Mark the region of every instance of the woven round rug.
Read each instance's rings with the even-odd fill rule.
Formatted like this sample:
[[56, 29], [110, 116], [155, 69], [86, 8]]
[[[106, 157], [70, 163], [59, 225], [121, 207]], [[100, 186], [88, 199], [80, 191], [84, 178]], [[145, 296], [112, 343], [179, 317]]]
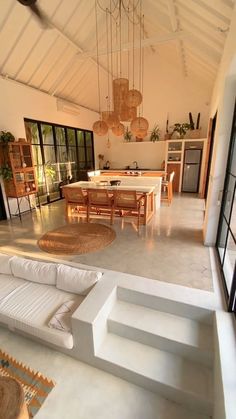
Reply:
[[116, 235], [115, 231], [111, 228], [102, 224], [92, 223], [82, 223], [78, 224], [69, 224], [48, 232], [41, 237], [38, 241], [38, 245], [40, 249], [46, 252], [56, 254], [83, 254], [100, 250], [107, 246], [115, 239]]

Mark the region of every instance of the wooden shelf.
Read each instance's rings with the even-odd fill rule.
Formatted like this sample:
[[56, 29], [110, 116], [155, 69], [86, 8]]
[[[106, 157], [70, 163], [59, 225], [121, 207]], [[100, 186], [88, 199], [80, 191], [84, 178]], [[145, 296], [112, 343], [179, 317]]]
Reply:
[[37, 193], [38, 187], [34, 169], [33, 165], [32, 148], [31, 144], [23, 142], [12, 142], [2, 146], [4, 149], [4, 156], [5, 162], [11, 167], [13, 176], [11, 180], [5, 181], [4, 182], [6, 194], [7, 197], [16, 198], [26, 196]]

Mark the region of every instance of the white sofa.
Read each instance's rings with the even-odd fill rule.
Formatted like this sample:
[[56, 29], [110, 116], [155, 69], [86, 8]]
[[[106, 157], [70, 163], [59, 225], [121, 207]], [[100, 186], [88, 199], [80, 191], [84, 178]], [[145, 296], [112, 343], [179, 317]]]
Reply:
[[49, 327], [49, 323], [57, 311], [66, 302], [73, 302], [74, 308], [73, 313], [79, 307], [95, 284], [102, 276], [102, 272], [83, 270], [61, 264], [40, 262], [15, 256], [0, 254], [0, 322], [5, 325], [11, 330], [17, 329], [24, 334], [31, 336], [63, 350], [67, 349], [71, 350], [74, 345], [74, 337], [71, 322], [71, 318], [69, 318], [70, 330], [59, 330], [53, 327]]

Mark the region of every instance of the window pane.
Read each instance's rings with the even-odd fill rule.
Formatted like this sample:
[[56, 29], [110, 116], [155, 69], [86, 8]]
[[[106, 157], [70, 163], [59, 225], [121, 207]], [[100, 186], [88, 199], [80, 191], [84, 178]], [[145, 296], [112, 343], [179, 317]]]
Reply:
[[69, 157], [68, 155], [69, 159], [68, 160], [72, 163], [73, 163], [77, 162], [77, 158], [76, 147], [70, 147], [69, 150]]
[[68, 144], [70, 146], [76, 146], [76, 142], [75, 131], [76, 130], [72, 129], [67, 128], [67, 132]]
[[59, 145], [65, 145], [66, 143], [65, 137], [65, 133], [64, 128], [60, 127], [55, 127], [56, 140], [56, 144]]
[[53, 133], [52, 126], [50, 125], [45, 124], [41, 124], [41, 128], [43, 140], [44, 145], [45, 144], [54, 144], [53, 137]]
[[84, 147], [84, 132], [82, 131], [77, 130], [77, 136], [78, 146], [80, 147]]
[[54, 163], [56, 162], [55, 151], [54, 146], [44, 146], [43, 149], [44, 149], [45, 163], [52, 163], [50, 162]]
[[229, 293], [231, 288], [232, 282], [234, 269], [235, 265], [236, 255], [236, 246], [232, 236], [230, 232], [229, 233], [227, 243], [223, 267], [224, 274], [228, 291]]
[[226, 190], [226, 194], [223, 208], [223, 212], [226, 219], [229, 223], [229, 219], [231, 211], [232, 205], [234, 198], [235, 179], [232, 175], [229, 175], [227, 181]]
[[86, 142], [86, 146], [92, 146], [92, 133], [90, 132], [86, 132], [85, 134]]
[[67, 150], [65, 146], [58, 146], [57, 149], [57, 153], [58, 161], [61, 162], [67, 162], [68, 158], [67, 160]]
[[31, 122], [25, 122], [25, 126], [26, 134], [27, 141], [33, 144], [40, 144], [38, 128], [37, 123]]
[[88, 161], [92, 161], [93, 159], [93, 152], [92, 147], [88, 147], [86, 150], [87, 155], [87, 159]]
[[[236, 176], [236, 128], [235, 126], [234, 132], [234, 136], [232, 142], [233, 140], [231, 156], [230, 169], [229, 171], [235, 176]], [[236, 120], [235, 123], [236, 125]]]
[[86, 162], [79, 162], [79, 169], [85, 169], [86, 167]]
[[218, 240], [218, 248], [221, 261], [223, 261], [225, 247], [226, 245], [226, 241], [228, 229], [228, 227], [224, 218], [223, 217], [222, 222], [220, 229]]
[[33, 164], [39, 166], [37, 165], [42, 165], [42, 159], [41, 150], [40, 146], [36, 145], [34, 145], [32, 146], [33, 158]]
[[79, 161], [85, 161], [85, 149], [80, 147], [79, 150]]
[[231, 229], [234, 236], [236, 239], [236, 196], [234, 196], [234, 199], [232, 211], [230, 225]]

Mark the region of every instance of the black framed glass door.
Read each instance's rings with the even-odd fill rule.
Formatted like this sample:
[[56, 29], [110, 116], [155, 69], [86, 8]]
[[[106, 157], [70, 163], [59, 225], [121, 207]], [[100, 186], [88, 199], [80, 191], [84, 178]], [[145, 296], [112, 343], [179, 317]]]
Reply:
[[236, 258], [236, 106], [235, 106], [230, 145], [225, 179], [224, 186], [222, 203], [217, 238], [217, 248], [222, 271], [227, 298], [229, 311], [236, 311], [236, 266], [235, 262]]

